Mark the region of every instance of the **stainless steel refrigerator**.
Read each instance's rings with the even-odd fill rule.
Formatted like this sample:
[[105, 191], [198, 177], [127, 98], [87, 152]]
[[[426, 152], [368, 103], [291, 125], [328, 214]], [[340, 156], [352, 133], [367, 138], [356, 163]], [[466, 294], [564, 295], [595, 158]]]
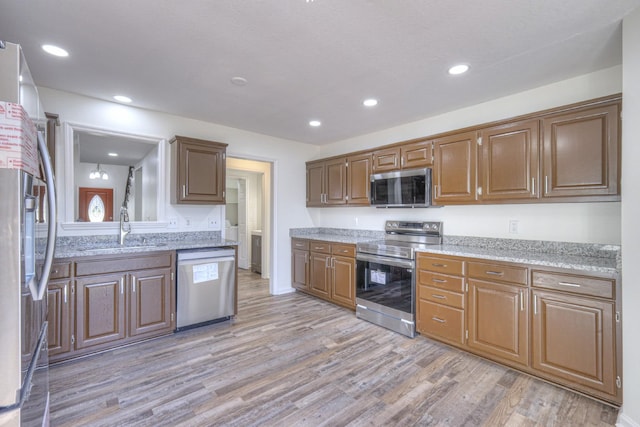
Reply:
[[[0, 426], [45, 426], [49, 424], [49, 390], [47, 344], [47, 284], [55, 249], [56, 211], [54, 178], [50, 159], [44, 138], [35, 128], [41, 114], [37, 91], [18, 45], [0, 42], [0, 102], [0, 151]], [[30, 144], [14, 143], [28, 139]]]

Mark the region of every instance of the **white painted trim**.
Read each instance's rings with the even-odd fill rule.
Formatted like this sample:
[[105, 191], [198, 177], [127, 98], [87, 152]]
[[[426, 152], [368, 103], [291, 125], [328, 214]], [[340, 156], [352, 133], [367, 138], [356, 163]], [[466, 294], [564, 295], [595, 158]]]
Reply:
[[616, 423], [616, 427], [640, 427], [640, 423], [635, 421], [628, 416], [624, 413], [624, 407], [621, 407], [618, 416]]
[[276, 293], [271, 293], [274, 295], [283, 295], [295, 292], [297, 291], [293, 288], [291, 287], [287, 289], [281, 289]]
[[64, 187], [59, 193], [64, 193], [65, 202], [62, 211], [60, 228], [64, 230], [89, 231], [112, 230], [112, 224], [106, 223], [99, 225], [95, 223], [75, 223], [75, 195], [76, 189], [74, 177], [74, 131], [96, 132], [114, 136], [123, 137], [140, 140], [141, 142], [154, 143], [158, 145], [158, 167], [156, 209], [158, 221], [152, 222], [133, 222], [134, 229], [141, 229], [166, 228], [167, 223], [163, 221], [165, 217], [165, 208], [168, 200], [166, 196], [167, 192], [167, 179], [169, 174], [163, 172], [168, 148], [166, 139], [158, 136], [150, 135], [135, 134], [107, 129], [100, 127], [72, 122], [63, 122], [64, 146], [64, 163], [63, 167]]

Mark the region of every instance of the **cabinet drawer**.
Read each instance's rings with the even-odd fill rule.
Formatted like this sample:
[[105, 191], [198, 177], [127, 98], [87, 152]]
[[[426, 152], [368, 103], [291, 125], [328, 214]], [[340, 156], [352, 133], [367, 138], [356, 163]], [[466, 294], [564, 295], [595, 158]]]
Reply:
[[348, 257], [355, 257], [355, 252], [356, 250], [354, 245], [337, 244], [333, 244], [332, 247], [332, 254], [335, 255], [343, 256]]
[[463, 292], [464, 288], [464, 281], [462, 277], [450, 276], [432, 272], [425, 270], [418, 270], [417, 283], [421, 285], [425, 285], [439, 288], [455, 292]]
[[418, 296], [419, 300], [425, 300], [457, 308], [464, 308], [464, 294], [444, 290], [427, 286], [418, 286]]
[[331, 254], [331, 250], [332, 246], [330, 243], [319, 241], [311, 241], [309, 245], [309, 247], [310, 251]]
[[486, 279], [494, 281], [499, 281], [526, 285], [528, 269], [524, 267], [507, 266], [499, 264], [472, 262], [468, 262], [468, 276], [473, 278], [482, 279]]
[[49, 278], [50, 280], [70, 277], [71, 267], [71, 262], [54, 262], [52, 266]]
[[579, 294], [612, 299], [615, 295], [615, 281], [611, 279], [607, 279], [591, 277], [539, 271], [533, 271], [532, 276], [532, 283], [534, 287], [557, 290]]
[[420, 320], [420, 331], [432, 335], [464, 345], [464, 310], [453, 308], [423, 300], [419, 300]]
[[117, 272], [159, 268], [171, 266], [172, 252], [164, 252], [151, 255], [129, 254], [128, 256], [108, 257], [92, 257], [75, 262], [75, 272], [76, 276], [80, 276], [102, 274]]
[[457, 275], [463, 275], [464, 269], [464, 263], [463, 261], [446, 258], [441, 258], [423, 255], [419, 254], [417, 263], [419, 269], [427, 270], [441, 273]]
[[309, 250], [309, 241], [305, 240], [293, 239], [292, 242], [292, 248], [294, 249], [305, 250]]

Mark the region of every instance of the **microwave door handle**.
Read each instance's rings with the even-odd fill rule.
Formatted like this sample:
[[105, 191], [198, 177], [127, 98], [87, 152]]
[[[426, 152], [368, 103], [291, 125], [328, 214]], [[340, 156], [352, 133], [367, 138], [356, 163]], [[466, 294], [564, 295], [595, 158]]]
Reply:
[[38, 146], [41, 155], [46, 182], [46, 189], [48, 204], [48, 223], [47, 244], [42, 273], [36, 290], [37, 292], [33, 297], [34, 300], [42, 300], [46, 292], [49, 276], [52, 268], [55, 246], [57, 221], [56, 214], [57, 209], [53, 169], [47, 147], [41, 132], [37, 132]]

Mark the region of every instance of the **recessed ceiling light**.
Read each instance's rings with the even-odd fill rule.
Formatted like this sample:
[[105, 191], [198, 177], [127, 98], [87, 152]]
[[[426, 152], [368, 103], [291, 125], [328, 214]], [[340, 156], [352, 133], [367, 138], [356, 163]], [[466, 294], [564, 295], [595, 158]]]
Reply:
[[112, 97], [116, 100], [116, 101], [124, 103], [131, 103], [132, 101], [132, 99], [126, 96], [120, 95], [116, 95]]
[[372, 107], [377, 105], [379, 100], [371, 98], [363, 101], [363, 105], [368, 107]]
[[113, 157], [117, 157], [118, 155], [118, 153], [115, 153], [112, 152], [108, 153], [108, 156]]
[[42, 45], [42, 49], [46, 52], [52, 55], [60, 57], [68, 57], [69, 53], [64, 49], [54, 45], [44, 44], [46, 45]]
[[243, 86], [247, 85], [248, 82], [247, 79], [239, 76], [234, 76], [236, 77], [232, 77], [231, 80], [232, 84], [236, 85], [237, 86]]
[[465, 64], [458, 64], [449, 68], [448, 73], [452, 75], [457, 75], [462, 74], [468, 71], [469, 69], [469, 65]]
[[311, 120], [309, 123], [309, 125], [313, 127], [317, 127], [321, 125], [321, 122], [318, 120]]

